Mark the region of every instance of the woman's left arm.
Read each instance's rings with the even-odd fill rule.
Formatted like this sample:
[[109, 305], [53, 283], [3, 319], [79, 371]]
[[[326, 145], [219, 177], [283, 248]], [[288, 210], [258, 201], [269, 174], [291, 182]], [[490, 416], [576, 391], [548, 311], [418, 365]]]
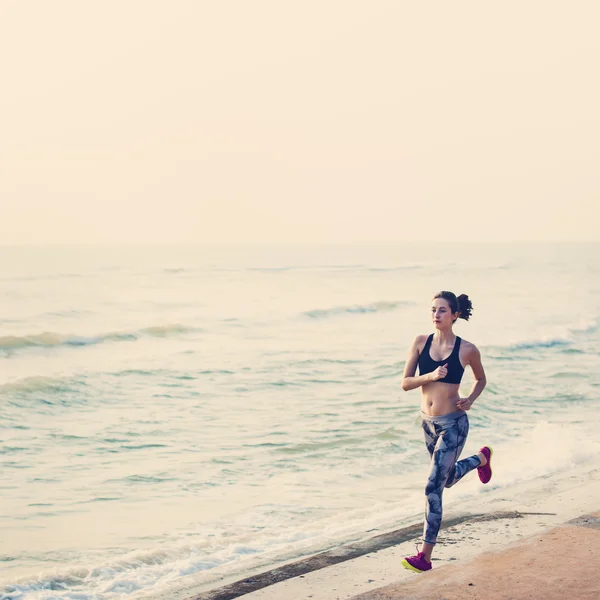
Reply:
[[482, 365], [480, 351], [473, 345], [468, 357], [469, 361], [475, 380], [470, 393], [466, 398], [460, 398], [457, 404], [457, 408], [464, 410], [469, 410], [477, 397], [481, 394], [486, 385], [487, 382], [484, 370]]

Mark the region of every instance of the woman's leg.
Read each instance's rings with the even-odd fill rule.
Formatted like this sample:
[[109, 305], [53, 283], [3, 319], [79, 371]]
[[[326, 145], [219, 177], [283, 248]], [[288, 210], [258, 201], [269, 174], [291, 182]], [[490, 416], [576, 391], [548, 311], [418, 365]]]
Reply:
[[[426, 447], [430, 456], [430, 459], [433, 459], [434, 450], [439, 437], [440, 428], [436, 428], [434, 423], [428, 420], [422, 420], [422, 426], [424, 433]], [[434, 546], [435, 545], [424, 541], [422, 552], [427, 561], [431, 562], [431, 558]], [[426, 515], [424, 528], [423, 539], [426, 540], [428, 506], [426, 505], [425, 515]]]
[[426, 516], [424, 530], [424, 541], [427, 545], [427, 551], [426, 555], [432, 553], [430, 549], [436, 542], [442, 519], [442, 494], [444, 488], [453, 485], [468, 472], [481, 464], [477, 457], [472, 457], [456, 463], [465, 444], [469, 428], [467, 415], [463, 415], [446, 423], [428, 423], [428, 428], [430, 435], [432, 427], [438, 435], [433, 449], [428, 480], [425, 491], [426, 499]]
[[444, 488], [452, 486], [471, 470], [485, 463], [485, 455], [479, 454], [457, 462], [467, 438], [469, 427], [468, 418], [464, 414], [456, 418], [445, 419], [441, 418], [435, 420], [423, 419], [422, 426], [424, 432], [426, 446], [431, 458], [430, 469], [426, 491], [426, 514], [423, 539], [423, 550], [418, 555], [404, 558], [402, 564], [407, 568], [420, 572], [431, 569], [431, 557], [441, 524], [442, 518], [442, 494]]

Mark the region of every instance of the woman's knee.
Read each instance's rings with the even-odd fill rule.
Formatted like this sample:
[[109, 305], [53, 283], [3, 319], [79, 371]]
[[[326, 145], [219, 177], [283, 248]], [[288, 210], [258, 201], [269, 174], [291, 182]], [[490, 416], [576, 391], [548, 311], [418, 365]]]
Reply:
[[429, 481], [425, 488], [425, 496], [428, 498], [432, 496], [437, 496], [441, 495], [441, 491], [444, 487], [442, 484], [441, 487], [438, 483]]

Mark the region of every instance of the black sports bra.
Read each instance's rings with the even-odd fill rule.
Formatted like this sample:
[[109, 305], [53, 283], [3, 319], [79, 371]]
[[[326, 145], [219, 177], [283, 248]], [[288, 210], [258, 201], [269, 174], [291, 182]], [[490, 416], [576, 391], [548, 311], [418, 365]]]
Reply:
[[459, 358], [459, 351], [461, 342], [461, 338], [457, 336], [455, 342], [453, 349], [449, 357], [440, 361], [433, 360], [430, 355], [430, 349], [433, 337], [432, 333], [428, 338], [418, 360], [419, 374], [422, 375], [434, 371], [438, 366], [442, 366], [447, 363], [447, 375], [443, 378], [436, 381], [453, 384], [460, 384], [464, 372], [464, 368], [461, 364]]

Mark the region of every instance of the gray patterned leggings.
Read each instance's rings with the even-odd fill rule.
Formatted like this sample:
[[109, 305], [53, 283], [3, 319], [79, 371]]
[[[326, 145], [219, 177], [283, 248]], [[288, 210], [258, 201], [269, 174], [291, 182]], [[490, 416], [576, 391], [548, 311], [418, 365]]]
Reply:
[[480, 461], [477, 455], [458, 461], [466, 441], [469, 429], [469, 422], [465, 411], [457, 411], [448, 415], [434, 417], [422, 413], [422, 427], [424, 431], [426, 446], [431, 458], [428, 480], [425, 490], [426, 502], [424, 532], [424, 542], [435, 545], [442, 520], [442, 494], [445, 487], [451, 487], [468, 473], [480, 465]]

